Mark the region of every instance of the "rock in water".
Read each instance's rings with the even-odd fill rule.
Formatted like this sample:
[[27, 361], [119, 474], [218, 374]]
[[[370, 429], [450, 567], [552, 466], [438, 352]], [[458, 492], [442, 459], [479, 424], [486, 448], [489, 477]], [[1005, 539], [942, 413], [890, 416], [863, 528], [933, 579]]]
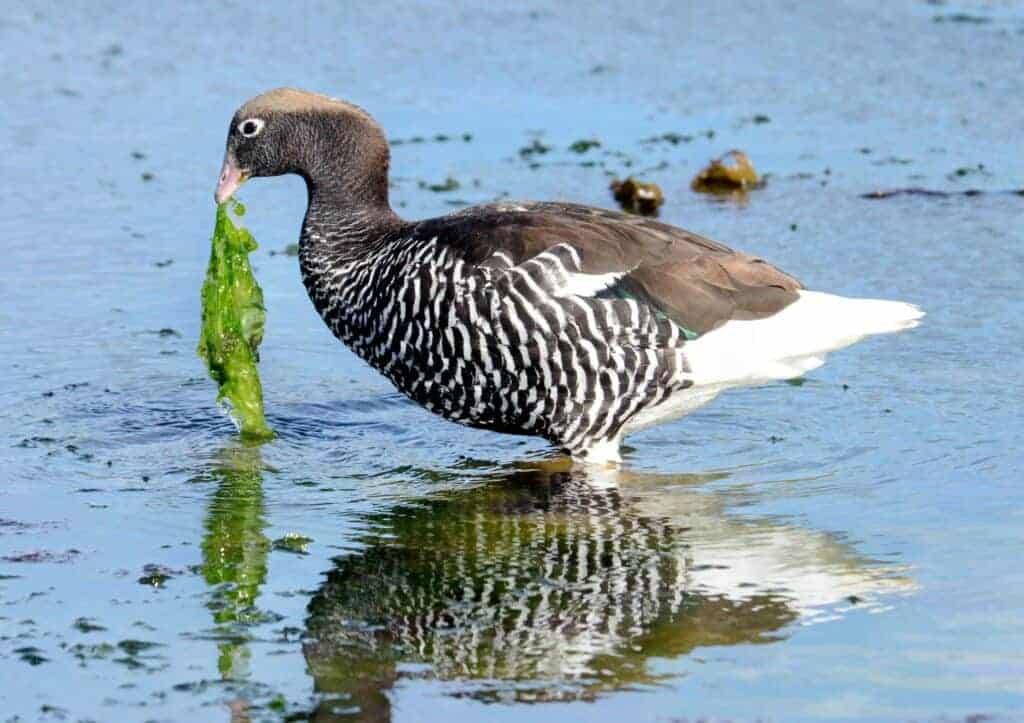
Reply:
[[264, 418], [261, 386], [257, 371], [258, 349], [262, 339], [266, 315], [262, 292], [253, 275], [247, 255], [257, 248], [256, 241], [246, 229], [235, 227], [228, 213], [228, 203], [235, 204], [235, 213], [241, 216], [245, 208], [230, 200], [218, 205], [207, 275], [202, 288], [202, 321], [197, 353], [206, 363], [210, 376], [218, 385], [217, 402], [225, 404], [242, 437], [250, 439], [269, 439], [274, 435]]

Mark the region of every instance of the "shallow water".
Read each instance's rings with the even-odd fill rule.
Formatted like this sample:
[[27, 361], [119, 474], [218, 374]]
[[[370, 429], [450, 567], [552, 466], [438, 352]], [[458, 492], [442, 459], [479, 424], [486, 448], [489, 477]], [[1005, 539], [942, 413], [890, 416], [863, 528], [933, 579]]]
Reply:
[[[1024, 208], [1022, 162], [1024, 5], [1013, 3], [793, 3], [657, 3], [595, 11], [571, 4], [486, 10], [463, 3], [405, 3], [382, 10], [312, 2], [301, 12], [239, 6], [21, 5], [0, 17], [3, 86], [0, 304], [0, 470], [0, 703], [10, 720], [387, 720], [635, 719], [918, 720], [1024, 717], [1021, 441]], [[930, 314], [913, 333], [869, 340], [836, 355], [803, 382], [730, 392], [692, 417], [633, 436], [623, 471], [574, 471], [542, 443], [463, 429], [416, 409], [330, 337], [305, 297], [293, 257], [277, 252], [296, 239], [305, 196], [296, 178], [253, 181], [241, 191], [260, 250], [252, 256], [269, 310], [261, 367], [273, 443], [246, 447], [213, 404], [215, 392], [195, 354], [199, 293], [215, 211], [211, 197], [230, 113], [247, 96], [286, 83], [352, 98], [375, 114], [395, 140], [393, 201], [404, 216], [423, 217], [491, 198], [559, 198], [610, 206], [609, 178], [639, 171], [666, 191], [661, 218], [768, 257], [813, 288], [915, 301]], [[740, 199], [714, 199], [689, 192], [689, 180], [708, 159], [736, 146], [749, 154], [768, 184]], [[874, 190], [910, 187], [983, 194], [862, 199]], [[569, 144], [593, 137], [603, 144], [578, 155]], [[649, 141], [668, 132], [694, 136], [689, 142]]]

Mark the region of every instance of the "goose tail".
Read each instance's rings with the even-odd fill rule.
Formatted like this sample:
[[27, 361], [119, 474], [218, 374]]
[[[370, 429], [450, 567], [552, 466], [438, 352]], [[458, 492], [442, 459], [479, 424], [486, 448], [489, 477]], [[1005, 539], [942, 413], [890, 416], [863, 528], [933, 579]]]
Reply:
[[827, 353], [850, 345], [869, 335], [899, 332], [917, 326], [925, 313], [915, 305], [902, 302], [872, 299], [855, 299], [819, 292], [801, 290], [797, 301], [773, 316], [755, 320], [733, 320], [687, 344], [685, 354], [691, 369], [695, 386], [756, 384], [768, 381], [795, 378], [823, 364]]

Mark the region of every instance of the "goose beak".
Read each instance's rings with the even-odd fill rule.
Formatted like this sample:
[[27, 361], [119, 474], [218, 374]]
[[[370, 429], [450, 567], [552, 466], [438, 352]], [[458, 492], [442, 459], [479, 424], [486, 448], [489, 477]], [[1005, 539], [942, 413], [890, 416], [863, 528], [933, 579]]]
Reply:
[[248, 173], [238, 167], [233, 155], [229, 151], [225, 155], [214, 197], [217, 204], [224, 203], [245, 181], [248, 177]]

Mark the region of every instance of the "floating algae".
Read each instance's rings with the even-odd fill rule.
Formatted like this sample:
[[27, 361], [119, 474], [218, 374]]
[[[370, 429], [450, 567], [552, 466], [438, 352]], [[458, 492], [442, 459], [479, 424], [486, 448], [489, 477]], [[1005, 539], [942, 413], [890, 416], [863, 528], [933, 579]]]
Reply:
[[664, 196], [658, 184], [639, 181], [629, 176], [623, 182], [616, 179], [611, 182], [609, 187], [622, 209], [630, 213], [645, 215], [657, 215], [658, 208], [664, 203]]
[[730, 193], [736, 191], [743, 191], [757, 186], [759, 181], [756, 171], [746, 154], [737, 150], [732, 150], [717, 159], [715, 159], [694, 178], [691, 184], [692, 191], [706, 193]]
[[274, 434], [264, 419], [261, 387], [256, 366], [265, 323], [265, 311], [262, 291], [254, 278], [247, 255], [258, 247], [248, 230], [234, 226], [228, 214], [228, 203], [234, 204], [234, 212], [241, 217], [245, 207], [231, 200], [218, 206], [207, 274], [202, 290], [202, 322], [197, 353], [206, 363], [210, 376], [218, 385], [217, 402], [225, 404], [242, 437], [257, 440], [271, 438]]

